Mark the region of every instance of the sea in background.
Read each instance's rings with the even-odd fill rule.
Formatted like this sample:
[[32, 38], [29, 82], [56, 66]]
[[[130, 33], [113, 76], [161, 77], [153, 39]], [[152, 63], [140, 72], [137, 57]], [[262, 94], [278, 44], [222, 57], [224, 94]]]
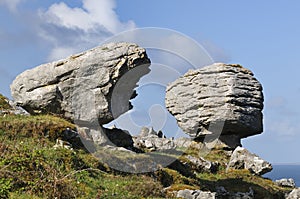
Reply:
[[300, 164], [287, 165], [283, 164], [272, 164], [273, 168], [274, 169], [270, 172], [262, 176], [272, 179], [273, 181], [284, 178], [293, 178], [297, 187], [300, 187]]

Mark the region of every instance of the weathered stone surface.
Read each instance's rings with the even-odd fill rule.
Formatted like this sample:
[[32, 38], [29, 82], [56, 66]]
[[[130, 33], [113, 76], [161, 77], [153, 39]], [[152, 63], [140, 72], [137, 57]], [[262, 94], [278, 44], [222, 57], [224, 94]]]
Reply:
[[[145, 50], [132, 43], [111, 43], [93, 49], [88, 51], [71, 56], [63, 60], [41, 65], [35, 68], [26, 71], [16, 77], [11, 86], [12, 96], [17, 103], [30, 113], [34, 114], [39, 113], [50, 113], [59, 115], [71, 120], [74, 120], [79, 123], [91, 123], [104, 124], [109, 122], [128, 110], [129, 106], [129, 100], [140, 77], [149, 72], [149, 65], [150, 61], [147, 56]], [[120, 84], [117, 90], [115, 88], [118, 82], [130, 69], [134, 69], [134, 73], [128, 76], [126, 80], [126, 84]], [[113, 90], [116, 90], [114, 101], [112, 101]]]
[[184, 157], [189, 161], [189, 165], [193, 168], [192, 169], [197, 171], [200, 172], [208, 172], [213, 173], [217, 171], [218, 169], [219, 164], [217, 162], [213, 162], [206, 160], [205, 159], [201, 157], [197, 158], [193, 156], [189, 155], [185, 156]]
[[227, 170], [231, 168], [234, 169], [246, 169], [250, 171], [252, 173], [256, 175], [262, 175], [272, 170], [272, 165], [268, 162], [262, 159], [256, 155], [251, 153], [246, 149], [241, 147], [237, 147], [233, 152], [227, 167]]
[[177, 192], [177, 198], [192, 199], [215, 199], [216, 197], [216, 193], [207, 191], [196, 190], [192, 190], [186, 189], [185, 190], [181, 190]]
[[94, 145], [95, 144], [103, 146], [109, 146], [122, 147], [129, 148], [133, 147], [133, 140], [129, 132], [117, 128], [107, 129], [109, 128], [100, 127], [100, 126], [97, 128], [92, 128], [82, 127], [78, 128], [80, 132], [81, 137], [87, 140], [91, 140], [93, 142], [90, 144]]
[[236, 64], [227, 64], [218, 63], [196, 70], [191, 70], [181, 77], [168, 85], [165, 100], [167, 109], [177, 120], [178, 124], [184, 132], [193, 137], [197, 137], [209, 134], [237, 135], [241, 138], [261, 133], [263, 129], [262, 120], [263, 98], [262, 87], [251, 71]]
[[22, 108], [18, 106], [12, 101], [0, 94], [0, 116], [2, 115], [4, 116], [8, 114], [9, 115], [13, 114], [14, 115], [28, 115], [29, 113], [27, 112]]
[[140, 134], [134, 137], [133, 136], [134, 147], [135, 147], [142, 150], [146, 149], [150, 151], [158, 151], [171, 150], [176, 148], [176, 145], [172, 139], [167, 138], [163, 135], [161, 131], [158, 133], [153, 130], [153, 128], [142, 127]]
[[294, 179], [290, 178], [289, 179], [283, 178], [284, 179], [276, 180], [275, 179], [275, 183], [280, 186], [284, 187], [288, 187], [295, 188], [295, 183]]
[[288, 194], [287, 193], [286, 199], [299, 199], [300, 197], [300, 188], [299, 187], [294, 189]]
[[174, 139], [174, 143], [175, 143], [177, 147], [188, 148], [190, 147], [193, 142], [193, 140], [191, 138], [181, 137], [177, 139]]
[[250, 188], [249, 192], [240, 192], [234, 193], [228, 198], [233, 199], [254, 199], [254, 192], [251, 187]]

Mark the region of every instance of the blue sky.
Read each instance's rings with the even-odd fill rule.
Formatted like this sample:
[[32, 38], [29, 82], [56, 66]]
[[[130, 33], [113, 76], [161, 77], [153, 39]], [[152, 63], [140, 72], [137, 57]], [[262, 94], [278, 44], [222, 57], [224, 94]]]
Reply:
[[122, 31], [134, 28], [151, 27], [157, 27], [173, 29], [194, 39], [205, 47], [214, 60], [231, 63], [239, 63], [253, 71], [256, 77], [263, 85], [265, 98], [264, 119], [264, 134], [244, 139], [243, 143], [249, 150], [274, 163], [300, 163], [300, 158], [298, 154], [300, 137], [300, 107], [298, 103], [300, 95], [299, 75], [300, 71], [300, 11], [300, 1], [295, 0], [285, 1], [258, 0], [250, 1], [227, 0], [229, 1], [201, 0], [180, 1], [172, 0], [153, 0], [149, 1], [131, 0], [77, 0], [67, 1], [45, 0], [0, 0], [0, 60], [0, 92], [10, 97], [9, 86], [14, 77], [25, 70], [46, 62], [67, 56], [72, 53], [81, 51], [98, 45], [106, 38]]

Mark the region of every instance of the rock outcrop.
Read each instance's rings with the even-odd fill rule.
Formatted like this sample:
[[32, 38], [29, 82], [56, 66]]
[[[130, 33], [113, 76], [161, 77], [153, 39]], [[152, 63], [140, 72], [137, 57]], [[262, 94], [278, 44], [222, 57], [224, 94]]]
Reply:
[[215, 199], [216, 197], [216, 193], [211, 192], [207, 191], [195, 190], [184, 189], [186, 190], [182, 190], [178, 191], [176, 198], [177, 196], [177, 198], [192, 199]]
[[199, 172], [206, 172], [213, 173], [217, 172], [219, 164], [218, 162], [213, 162], [203, 159], [205, 158], [199, 157], [199, 158], [189, 155], [185, 156], [184, 157], [188, 160], [190, 167], [193, 169], [191, 170], [195, 170]]
[[0, 94], [0, 116], [2, 115], [4, 116], [8, 114], [9, 115], [13, 114], [14, 115], [28, 115], [28, 114], [25, 110], [18, 106], [12, 101]]
[[[136, 86], [136, 84], [141, 77], [150, 71], [149, 66], [150, 61], [147, 56], [145, 49], [139, 47], [135, 44], [129, 43], [111, 43], [93, 49], [88, 51], [71, 56], [63, 60], [41, 65], [35, 68], [26, 71], [16, 77], [11, 86], [12, 96], [16, 102], [31, 114], [42, 113], [51, 113], [79, 123], [94, 123], [105, 124], [127, 111], [130, 107], [129, 100], [133, 95], [133, 90]], [[120, 84], [117, 90], [115, 87], [121, 77], [131, 69], [135, 70], [133, 74], [129, 75], [126, 80], [126, 84]], [[115, 98], [111, 99], [114, 91]]]
[[286, 199], [299, 199], [300, 197], [300, 188], [297, 188], [293, 189], [288, 195], [287, 193]]
[[229, 162], [227, 168], [227, 170], [231, 168], [234, 169], [246, 169], [250, 171], [252, 173], [256, 175], [262, 175], [272, 170], [272, 165], [268, 162], [262, 159], [256, 155], [251, 153], [246, 149], [241, 147], [237, 147], [233, 152], [233, 154], [232, 154]]
[[140, 134], [134, 137], [133, 136], [134, 146], [135, 147], [142, 150], [153, 151], [161, 151], [172, 150], [176, 149], [176, 145], [174, 141], [175, 140], [170, 139], [165, 137], [161, 131], [158, 132], [158, 133], [153, 130], [153, 128], [142, 127]]
[[177, 122], [183, 131], [192, 137], [199, 137], [207, 135], [236, 135], [241, 138], [261, 133], [263, 129], [262, 120], [263, 98], [262, 87], [251, 71], [236, 64], [229, 64], [218, 63], [199, 69], [189, 71], [183, 76], [168, 85], [165, 100], [166, 106], [169, 111], [177, 120]]
[[296, 187], [294, 179], [290, 178], [289, 179], [285, 178], [279, 180], [275, 180], [275, 182], [278, 186], [287, 187], [295, 188]]
[[192, 199], [221, 199], [225, 198], [234, 199], [254, 199], [254, 192], [250, 186], [249, 192], [238, 192], [230, 193], [223, 187], [217, 187], [217, 192], [204, 191], [198, 190], [191, 190], [187, 189], [178, 191], [176, 196], [177, 198]]

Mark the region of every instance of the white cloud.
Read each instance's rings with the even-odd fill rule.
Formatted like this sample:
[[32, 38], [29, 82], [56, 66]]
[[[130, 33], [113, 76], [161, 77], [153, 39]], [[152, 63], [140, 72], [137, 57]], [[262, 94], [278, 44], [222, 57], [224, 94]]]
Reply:
[[129, 21], [124, 23], [120, 21], [114, 9], [115, 9], [116, 5], [114, 0], [82, 0], [82, 8], [78, 7], [72, 8], [63, 2], [53, 4], [45, 11], [40, 10], [39, 15], [44, 24], [41, 24], [40, 36], [46, 40], [52, 43], [54, 47], [49, 57], [50, 60], [59, 59], [71, 54], [93, 47], [97, 45], [110, 36], [119, 32], [135, 28], [135, 25], [133, 21]]
[[16, 12], [18, 4], [24, 0], [0, 0], [0, 6], [1, 4], [7, 6], [11, 12]]

